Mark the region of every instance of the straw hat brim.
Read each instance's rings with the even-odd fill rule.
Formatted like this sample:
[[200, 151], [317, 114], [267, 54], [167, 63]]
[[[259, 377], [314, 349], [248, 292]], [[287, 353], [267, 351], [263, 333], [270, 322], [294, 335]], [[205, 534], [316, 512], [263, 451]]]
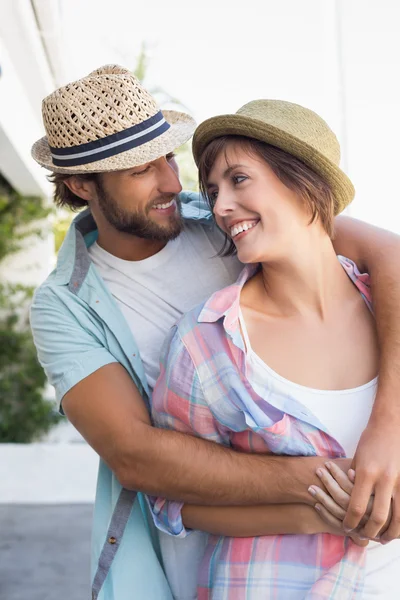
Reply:
[[169, 129], [156, 138], [140, 146], [101, 160], [82, 165], [71, 167], [62, 167], [54, 165], [47, 137], [43, 137], [32, 146], [32, 157], [42, 166], [52, 172], [70, 174], [78, 174], [100, 172], [108, 172], [127, 169], [145, 164], [163, 156], [173, 151], [191, 138], [196, 126], [195, 120], [187, 114], [176, 111], [163, 111], [164, 117], [170, 125]]
[[323, 178], [330, 186], [335, 198], [335, 215], [339, 214], [353, 200], [355, 193], [354, 186], [346, 174], [333, 162], [307, 143], [291, 134], [270, 124], [257, 119], [237, 114], [229, 114], [210, 118], [199, 125], [194, 134], [192, 145], [193, 153], [195, 161], [198, 167], [201, 155], [208, 144], [215, 138], [228, 135], [237, 135], [252, 138], [273, 145], [298, 158]]

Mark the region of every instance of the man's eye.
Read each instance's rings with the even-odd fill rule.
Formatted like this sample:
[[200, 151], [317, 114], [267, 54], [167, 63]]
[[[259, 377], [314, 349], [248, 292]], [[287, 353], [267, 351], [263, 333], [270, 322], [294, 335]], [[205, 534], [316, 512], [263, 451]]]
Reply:
[[150, 167], [148, 166], [146, 167], [142, 170], [140, 171], [136, 171], [131, 174], [134, 176], [136, 176], [141, 175], [145, 173], [149, 170]]

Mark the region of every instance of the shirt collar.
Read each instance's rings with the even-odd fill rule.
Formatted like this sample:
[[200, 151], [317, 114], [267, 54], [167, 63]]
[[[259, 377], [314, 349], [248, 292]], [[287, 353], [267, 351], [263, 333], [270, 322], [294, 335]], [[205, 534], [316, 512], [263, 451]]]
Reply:
[[198, 322], [213, 323], [223, 318], [223, 324], [226, 331], [232, 336], [238, 328], [240, 297], [241, 291], [244, 285], [260, 268], [260, 264], [247, 264], [244, 268], [234, 284], [216, 292], [206, 301], [198, 317]]

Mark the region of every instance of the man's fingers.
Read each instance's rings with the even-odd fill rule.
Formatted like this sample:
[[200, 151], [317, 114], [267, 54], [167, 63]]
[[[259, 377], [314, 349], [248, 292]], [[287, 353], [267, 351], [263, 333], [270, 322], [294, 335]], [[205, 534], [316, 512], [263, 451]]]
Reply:
[[390, 513], [391, 505], [391, 498], [393, 487], [392, 479], [388, 479], [381, 481], [376, 488], [372, 509], [372, 511], [367, 522], [360, 532], [360, 535], [369, 538], [375, 538], [381, 532], [387, 521]]
[[311, 486], [309, 489], [310, 494], [314, 497], [315, 501], [328, 511], [332, 516], [339, 520], [340, 526], [341, 528], [346, 511], [334, 501], [332, 497], [323, 490], [317, 486]]
[[389, 526], [385, 532], [381, 536], [381, 542], [386, 543], [391, 541], [400, 537], [400, 492], [398, 491], [395, 495], [392, 501], [392, 515]]
[[351, 495], [354, 486], [347, 473], [344, 472], [338, 465], [333, 462], [328, 461], [326, 464], [326, 467], [331, 475], [337, 482], [340, 486], [347, 494]]
[[369, 540], [365, 540], [364, 538], [360, 538], [357, 534], [353, 534], [349, 536], [356, 545], [363, 547], [368, 546], [369, 542]]
[[336, 480], [332, 476], [327, 469], [323, 468], [317, 469], [317, 474], [327, 491], [339, 506], [346, 510], [349, 504], [350, 499], [350, 495], [345, 491], [342, 488]]
[[[327, 524], [331, 529], [331, 533], [337, 534], [342, 531], [342, 522], [338, 519], [333, 516], [322, 504], [316, 504], [315, 508], [321, 517]], [[368, 545], [369, 540], [362, 540], [357, 534], [353, 534], [350, 539], [359, 546], [365, 547], [364, 546]]]
[[351, 495], [343, 525], [345, 531], [348, 532], [354, 530], [359, 526], [360, 522], [366, 511], [370, 497], [372, 493], [371, 484], [369, 479], [364, 479], [356, 474], [355, 484]]

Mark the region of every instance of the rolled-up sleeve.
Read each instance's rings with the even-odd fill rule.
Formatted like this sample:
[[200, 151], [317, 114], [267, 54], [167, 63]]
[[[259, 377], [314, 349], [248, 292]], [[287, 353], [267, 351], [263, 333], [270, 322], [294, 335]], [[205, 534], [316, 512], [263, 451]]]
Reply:
[[63, 397], [74, 385], [100, 368], [117, 360], [102, 343], [100, 339], [82, 325], [77, 319], [72, 306], [65, 305], [58, 295], [48, 288], [42, 288], [37, 291], [34, 297], [30, 313], [30, 319], [33, 336], [39, 360], [51, 385], [55, 388], [56, 396], [61, 413], [61, 402]]
[[[155, 426], [190, 434], [222, 444], [229, 444], [228, 438], [221, 430], [206, 401], [194, 363], [180, 336], [176, 326], [171, 332], [164, 345], [161, 358], [161, 369], [159, 378], [154, 389], [152, 401], [152, 417]], [[183, 525], [181, 514], [183, 503], [171, 501], [162, 498], [148, 497], [155, 524], [159, 529], [176, 537], [185, 537], [189, 532]]]

